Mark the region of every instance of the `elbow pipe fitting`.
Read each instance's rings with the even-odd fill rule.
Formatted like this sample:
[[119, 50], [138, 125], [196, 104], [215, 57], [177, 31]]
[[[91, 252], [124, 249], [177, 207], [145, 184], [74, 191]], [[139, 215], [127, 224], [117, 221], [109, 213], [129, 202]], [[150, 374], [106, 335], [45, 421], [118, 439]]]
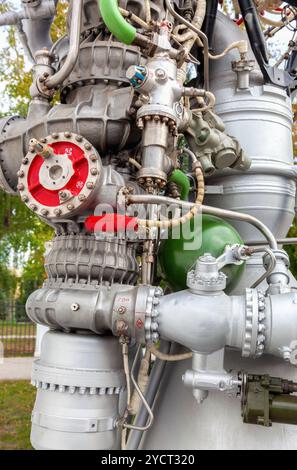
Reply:
[[181, 190], [181, 199], [184, 200], [188, 200], [189, 198], [190, 189], [191, 187], [189, 179], [185, 173], [184, 173], [180, 170], [175, 170], [170, 177], [168, 181], [171, 182], [175, 183]]
[[137, 34], [137, 30], [125, 20], [121, 14], [119, 9], [118, 0], [98, 0], [99, 9], [104, 22], [109, 31], [114, 35], [117, 39], [125, 44], [130, 45], [135, 41]]
[[172, 294], [160, 298], [159, 304], [156, 308], [157, 312], [158, 332], [161, 338], [170, 341], [178, 343], [193, 351], [203, 354], [210, 354], [223, 348], [227, 345], [227, 341], [230, 329], [229, 320], [229, 316], [232, 309], [232, 299], [222, 292], [217, 295], [197, 295], [187, 290]]
[[3, 26], [16, 25], [22, 20], [27, 17], [24, 10], [22, 10], [18, 12], [7, 12], [1, 15], [0, 18], [0, 26]]
[[242, 356], [256, 359], [265, 353], [281, 358], [293, 365], [297, 366], [297, 296], [295, 292], [273, 295], [266, 297], [255, 289], [247, 289], [246, 294], [242, 296], [228, 296], [222, 292], [217, 295], [198, 295], [189, 291], [180, 292], [160, 298], [159, 303], [155, 308], [158, 326], [157, 332], [162, 339], [175, 342], [193, 351], [206, 355], [211, 354], [225, 347], [231, 347], [242, 351]]

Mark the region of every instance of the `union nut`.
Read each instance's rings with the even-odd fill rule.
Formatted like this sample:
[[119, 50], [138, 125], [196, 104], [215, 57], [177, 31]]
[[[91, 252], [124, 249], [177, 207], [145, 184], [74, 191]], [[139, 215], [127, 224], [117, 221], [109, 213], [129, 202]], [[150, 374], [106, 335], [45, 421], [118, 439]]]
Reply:
[[117, 320], [115, 324], [116, 334], [120, 336], [122, 335], [126, 335], [124, 334], [127, 333], [128, 329], [129, 328], [127, 323], [123, 320], [119, 319], [121, 320]]

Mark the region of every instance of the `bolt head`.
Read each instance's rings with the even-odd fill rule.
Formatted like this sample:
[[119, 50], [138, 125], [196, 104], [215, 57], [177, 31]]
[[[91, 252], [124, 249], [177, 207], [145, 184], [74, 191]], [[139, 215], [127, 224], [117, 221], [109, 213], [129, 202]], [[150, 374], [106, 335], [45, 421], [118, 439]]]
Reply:
[[123, 306], [120, 306], [118, 309], [118, 313], [121, 315], [125, 314], [127, 312], [127, 308]]
[[59, 196], [62, 200], [63, 199], [67, 198], [67, 193], [65, 191], [61, 191], [59, 192]]
[[71, 306], [71, 310], [74, 312], [78, 311], [80, 309], [80, 305], [77, 303], [73, 303]]

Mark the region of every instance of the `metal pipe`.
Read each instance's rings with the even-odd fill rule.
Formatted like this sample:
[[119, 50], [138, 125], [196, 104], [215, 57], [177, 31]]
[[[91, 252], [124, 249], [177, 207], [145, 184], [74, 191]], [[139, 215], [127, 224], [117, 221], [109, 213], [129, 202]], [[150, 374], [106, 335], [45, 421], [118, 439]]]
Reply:
[[266, 272], [262, 275], [260, 277], [251, 287], [253, 289], [257, 288], [258, 286], [272, 274], [276, 266], [277, 262], [276, 257], [272, 250], [271, 250], [267, 248], [260, 248], [252, 250], [252, 254], [256, 253], [260, 253], [262, 252], [266, 253], [270, 256], [271, 260], [271, 261]]
[[120, 12], [118, 0], [100, 0], [98, 3], [100, 12], [103, 20], [106, 26], [111, 33], [121, 42], [125, 44], [130, 45], [135, 41], [137, 35], [137, 31], [135, 27], [128, 23], [123, 17]]
[[17, 12], [11, 11], [6, 12], [1, 15], [0, 16], [0, 26], [16, 25], [22, 20], [28, 18], [25, 11], [23, 10]]
[[71, 22], [69, 43], [70, 45], [68, 53], [65, 62], [59, 71], [55, 74], [47, 79], [45, 82], [46, 87], [49, 89], [57, 88], [69, 75], [72, 71], [77, 61], [79, 52], [80, 40], [80, 35], [82, 22], [82, 18], [83, 4], [84, 0], [75, 0], [72, 4], [73, 6]]
[[248, 223], [252, 225], [256, 228], [264, 235], [267, 240], [269, 245], [273, 250], [277, 250], [278, 246], [277, 242], [273, 234], [268, 227], [256, 218], [250, 215], [218, 208], [202, 205], [196, 205], [190, 202], [175, 200], [168, 197], [149, 195], [135, 195], [131, 196], [128, 196], [127, 200], [128, 204], [163, 204], [182, 207], [186, 209], [191, 209], [196, 206], [200, 209], [202, 213], [228, 219], [242, 221]]
[[[277, 244], [280, 245], [296, 245], [297, 243], [297, 238], [293, 238], [293, 237], [291, 238], [277, 239]], [[258, 241], [254, 240], [256, 241], [250, 241], [246, 242], [246, 245], [253, 246], [260, 246], [265, 245], [265, 242], [263, 241]]]
[[201, 31], [180, 15], [176, 12], [172, 4], [171, 0], [165, 0], [166, 6], [169, 11], [172, 15], [174, 17], [177, 19], [191, 30], [195, 32], [200, 39], [202, 40], [204, 52], [204, 73], [205, 89], [209, 91], [209, 55], [208, 57], [209, 51], [209, 46], [208, 37]]
[[136, 424], [131, 425], [133, 424], [124, 423], [123, 426], [125, 429], [129, 429], [143, 432], [148, 430], [152, 425], [154, 420], [154, 416], [152, 411], [137, 382], [134, 375], [138, 358], [140, 354], [142, 349], [142, 345], [139, 345], [138, 349], [135, 356], [131, 371], [131, 380], [145, 407], [149, 417], [149, 421], [145, 424], [143, 426], [139, 426]]
[[[152, 370], [146, 394], [146, 400], [151, 409], [153, 407], [154, 403], [164, 372], [167, 363], [162, 360], [156, 359], [155, 363]], [[128, 450], [137, 450], [142, 440], [143, 432], [134, 430], [133, 429], [129, 435], [128, 442], [126, 448]], [[142, 406], [138, 415], [136, 418], [135, 423], [136, 426], [142, 427], [147, 421], [148, 414], [146, 408]], [[164, 354], [168, 354], [170, 351], [171, 345], [172, 344], [166, 341], [162, 341], [161, 344], [160, 349]]]

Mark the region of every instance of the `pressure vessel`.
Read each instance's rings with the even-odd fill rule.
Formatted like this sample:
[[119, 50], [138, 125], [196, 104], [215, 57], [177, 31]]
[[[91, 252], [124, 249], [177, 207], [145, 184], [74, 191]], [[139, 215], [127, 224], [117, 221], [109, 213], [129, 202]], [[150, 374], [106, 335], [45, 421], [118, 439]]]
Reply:
[[[242, 240], [239, 234], [230, 224], [219, 218], [213, 216], [203, 215], [200, 223], [195, 218], [191, 225], [191, 235], [186, 237], [182, 233], [180, 237], [174, 237], [170, 233], [167, 240], [164, 240], [161, 246], [159, 254], [159, 262], [162, 274], [167, 284], [175, 291], [179, 291], [186, 288], [187, 273], [194, 265], [197, 259], [206, 253], [209, 253], [216, 257], [220, 256], [227, 245], [239, 244], [243, 244]], [[244, 264], [239, 265], [232, 265], [226, 266], [223, 270], [227, 277], [227, 290], [234, 288], [240, 278], [244, 268]]]

